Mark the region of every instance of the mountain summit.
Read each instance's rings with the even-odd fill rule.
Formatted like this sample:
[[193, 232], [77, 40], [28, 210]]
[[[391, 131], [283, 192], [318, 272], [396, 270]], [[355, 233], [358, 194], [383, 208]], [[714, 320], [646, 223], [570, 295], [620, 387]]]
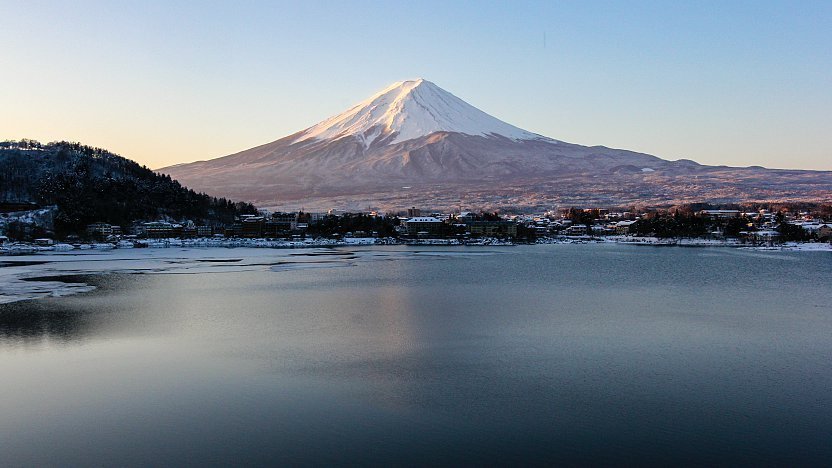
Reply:
[[520, 129], [491, 116], [426, 80], [417, 79], [397, 82], [343, 113], [330, 118], [302, 132], [295, 142], [311, 139], [334, 139], [350, 136], [358, 137], [367, 147], [376, 141], [392, 144], [430, 135], [437, 132], [450, 132], [476, 136], [497, 136], [518, 140], [543, 139], [539, 135]]
[[263, 207], [322, 209], [334, 207], [350, 209], [398, 209], [416, 205], [428, 208], [446, 209], [455, 207], [538, 209], [561, 205], [594, 205], [667, 204], [710, 201], [714, 202], [812, 200], [832, 200], [832, 172], [796, 171], [705, 166], [688, 160], [669, 161], [641, 153], [598, 146], [589, 147], [559, 141], [529, 132], [492, 117], [427, 80], [419, 79], [397, 82], [346, 111], [292, 135], [229, 156], [159, 169], [189, 186], [218, 196], [247, 200]]

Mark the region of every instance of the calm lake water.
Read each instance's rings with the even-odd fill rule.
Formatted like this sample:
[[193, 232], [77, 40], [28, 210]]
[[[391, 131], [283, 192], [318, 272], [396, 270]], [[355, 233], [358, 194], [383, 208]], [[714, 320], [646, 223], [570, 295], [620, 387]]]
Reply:
[[830, 464], [832, 456], [832, 254], [592, 245], [555, 245], [500, 248], [356, 248], [314, 252], [323, 261], [314, 268], [214, 273], [99, 276], [94, 293], [0, 305], [0, 451], [3, 465], [292, 464], [340, 464], [411, 465], [438, 464], [665, 463]]

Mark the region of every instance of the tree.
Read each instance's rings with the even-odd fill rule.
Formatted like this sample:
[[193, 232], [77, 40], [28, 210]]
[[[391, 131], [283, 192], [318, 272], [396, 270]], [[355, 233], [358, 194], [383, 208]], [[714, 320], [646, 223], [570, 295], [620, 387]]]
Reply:
[[809, 233], [801, 226], [783, 222], [778, 227], [778, 231], [780, 235], [780, 239], [785, 242], [794, 241], [805, 241], [810, 239]]

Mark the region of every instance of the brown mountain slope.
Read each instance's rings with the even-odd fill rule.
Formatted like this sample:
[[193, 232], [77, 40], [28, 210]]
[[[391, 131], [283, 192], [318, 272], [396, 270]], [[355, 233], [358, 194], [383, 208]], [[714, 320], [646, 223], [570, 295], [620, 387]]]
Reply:
[[777, 170], [704, 166], [688, 160], [668, 161], [646, 154], [597, 146], [589, 147], [554, 140], [518, 128], [494, 118], [424, 79], [396, 83], [347, 111], [285, 138], [222, 158], [160, 169], [188, 186], [219, 196], [247, 200], [264, 207], [323, 209], [331, 207], [397, 209], [413, 205], [436, 208], [491, 207], [545, 208], [565, 204], [662, 204], [695, 201], [811, 200], [828, 201], [832, 198], [832, 172]]

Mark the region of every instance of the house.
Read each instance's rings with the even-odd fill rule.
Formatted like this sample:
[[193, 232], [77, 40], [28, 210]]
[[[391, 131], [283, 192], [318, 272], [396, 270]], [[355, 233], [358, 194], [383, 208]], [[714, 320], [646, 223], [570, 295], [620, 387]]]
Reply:
[[471, 212], [462, 212], [457, 215], [456, 218], [458, 222], [467, 224], [476, 220], [477, 219], [477, 215]]
[[809, 234], [813, 234], [820, 240], [826, 240], [832, 238], [832, 223], [804, 223], [800, 224]]
[[773, 230], [760, 230], [756, 231], [741, 231], [739, 236], [754, 243], [766, 243], [770, 244], [779, 239], [780, 235], [779, 231]]
[[614, 229], [616, 234], [623, 235], [629, 234], [631, 226], [637, 222], [635, 221], [620, 221], [614, 224]]
[[587, 226], [584, 224], [574, 224], [565, 229], [564, 233], [567, 235], [586, 235], [588, 232]]
[[549, 226], [543, 224], [535, 223], [532, 227], [536, 235], [540, 236], [544, 236], [548, 234], [549, 232]]
[[611, 234], [615, 232], [615, 228], [610, 228], [606, 226], [598, 224], [591, 226], [591, 232], [595, 235], [602, 235], [600, 236]]
[[436, 217], [413, 217], [405, 221], [408, 236], [419, 236], [424, 237], [441, 234], [444, 229], [444, 223]]

